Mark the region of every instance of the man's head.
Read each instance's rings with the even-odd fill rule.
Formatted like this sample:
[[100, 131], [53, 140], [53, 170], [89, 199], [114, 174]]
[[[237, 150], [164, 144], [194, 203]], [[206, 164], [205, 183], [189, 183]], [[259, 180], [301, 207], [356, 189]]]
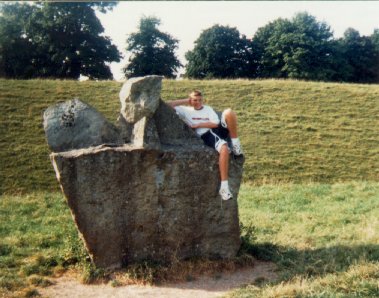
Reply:
[[198, 90], [194, 90], [189, 94], [189, 98], [190, 98], [189, 102], [191, 106], [198, 110], [202, 108], [202, 93]]

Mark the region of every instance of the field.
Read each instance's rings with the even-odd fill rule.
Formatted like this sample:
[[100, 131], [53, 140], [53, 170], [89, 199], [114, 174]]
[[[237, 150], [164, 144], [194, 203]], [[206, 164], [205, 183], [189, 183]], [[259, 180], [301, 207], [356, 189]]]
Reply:
[[[245, 153], [244, 181], [239, 198], [240, 218], [245, 234], [243, 252], [260, 259], [274, 262], [278, 267], [279, 280], [273, 283], [262, 280], [231, 293], [230, 297], [379, 297], [379, 291], [379, 98], [379, 85], [340, 84], [276, 80], [250, 81], [244, 80], [222, 81], [163, 80], [162, 100], [184, 98], [194, 87], [202, 90], [209, 104], [220, 110], [230, 106], [238, 113], [241, 140]], [[68, 270], [79, 270], [86, 282], [104, 273], [89, 265], [63, 197], [60, 193], [50, 161], [42, 124], [42, 114], [47, 107], [59, 101], [78, 98], [92, 105], [104, 114], [110, 121], [115, 122], [119, 110], [118, 93], [122, 84], [117, 82], [86, 82], [39, 80], [24, 81], [0, 80], [0, 105], [2, 112], [0, 118], [0, 264], [0, 297], [38, 295], [38, 287], [49, 285], [49, 276]]]

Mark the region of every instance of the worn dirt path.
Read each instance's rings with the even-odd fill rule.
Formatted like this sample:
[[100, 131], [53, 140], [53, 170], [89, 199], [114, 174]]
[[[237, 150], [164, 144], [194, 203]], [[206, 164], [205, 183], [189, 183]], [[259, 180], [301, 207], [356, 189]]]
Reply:
[[276, 279], [275, 269], [275, 265], [272, 263], [256, 261], [253, 267], [246, 268], [238, 270], [232, 273], [227, 273], [219, 274], [215, 277], [204, 276], [200, 277], [193, 281], [178, 283], [170, 283], [157, 286], [147, 286], [131, 285], [127, 286], [113, 287], [109, 284], [93, 285], [87, 285], [81, 284], [78, 280], [71, 276], [63, 276], [54, 280], [55, 284], [47, 288], [37, 290], [43, 297], [60, 298], [127, 298], [154, 298], [194, 298], [203, 298], [220, 297], [232, 290], [259, 280], [264, 280], [268, 281]]

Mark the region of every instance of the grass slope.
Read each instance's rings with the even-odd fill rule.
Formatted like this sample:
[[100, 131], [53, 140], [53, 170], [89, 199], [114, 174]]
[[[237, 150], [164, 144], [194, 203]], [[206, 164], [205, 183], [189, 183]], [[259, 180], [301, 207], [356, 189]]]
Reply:
[[240, 123], [240, 131], [247, 158], [245, 166], [245, 181], [257, 182], [266, 181], [292, 181], [296, 182], [313, 181], [326, 182], [342, 180], [377, 180], [379, 176], [379, 129], [377, 116], [379, 112], [379, 86], [333, 84], [291, 81], [226, 81], [212, 82], [212, 86], [205, 82], [201, 87], [205, 92], [210, 103], [220, 108], [230, 106], [238, 112]]
[[[241, 221], [244, 227], [244, 250], [261, 259], [273, 261], [278, 265], [280, 278], [271, 284], [261, 279], [231, 294], [232, 297], [379, 297], [379, 240], [378, 236], [379, 150], [379, 85], [340, 84], [274, 80], [254, 81], [241, 80], [199, 81], [186, 80], [180, 81], [164, 80], [162, 94], [164, 100], [183, 98], [194, 88], [202, 89], [209, 104], [220, 110], [229, 107], [238, 112], [240, 133], [246, 156], [244, 180], [239, 201]], [[49, 286], [49, 275], [66, 270], [73, 265], [79, 265], [86, 280], [102, 273], [90, 266], [62, 195], [56, 191], [58, 187], [50, 160], [42, 125], [42, 112], [50, 105], [77, 97], [95, 107], [114, 123], [119, 111], [118, 93], [122, 84], [117, 82], [89, 82], [38, 80], [24, 81], [0, 80], [0, 165], [0, 297], [23, 296], [29, 297], [39, 295], [35, 287]], [[136, 268], [131, 273], [143, 276], [148, 269], [150, 279], [160, 271], [150, 267]], [[320, 182], [306, 184], [310, 181]]]
[[[246, 156], [244, 181], [257, 184], [279, 181], [289, 181], [298, 183], [312, 181], [321, 182], [363, 180], [377, 181], [379, 177], [379, 125], [378, 121], [379, 109], [379, 85], [362, 85], [269, 80], [258, 81], [238, 80], [218, 80], [206, 81], [184, 80], [180, 81], [164, 80], [162, 94], [164, 100], [183, 98], [194, 88], [201, 89], [204, 93], [207, 103], [220, 110], [230, 107], [237, 111], [239, 118], [240, 135]], [[114, 123], [118, 115], [119, 107], [118, 94], [122, 84], [117, 82], [89, 82], [42, 80], [19, 81], [15, 80], [0, 80], [0, 107], [2, 112], [0, 116], [0, 193], [14, 193], [41, 190], [57, 190], [58, 186], [49, 158], [49, 152], [45, 139], [42, 124], [43, 111], [49, 106], [58, 102], [75, 98], [79, 98], [95, 107]]]

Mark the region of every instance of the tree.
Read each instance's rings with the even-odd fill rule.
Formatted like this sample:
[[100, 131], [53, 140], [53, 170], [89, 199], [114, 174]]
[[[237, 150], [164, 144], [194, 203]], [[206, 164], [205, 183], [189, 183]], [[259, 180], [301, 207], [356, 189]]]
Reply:
[[371, 41], [374, 46], [375, 52], [375, 54], [377, 58], [376, 64], [378, 65], [376, 69], [375, 80], [375, 82], [379, 82], [379, 46], [379, 29], [375, 29], [373, 33], [370, 37]]
[[337, 54], [336, 49], [333, 44], [333, 35], [328, 24], [321, 22], [317, 22], [314, 17], [306, 13], [297, 13], [292, 20], [282, 19], [278, 19], [259, 29], [253, 38], [253, 47], [260, 56], [259, 71], [259, 77], [265, 77], [292, 78], [312, 80], [329, 80], [335, 75], [334, 60]]
[[160, 31], [156, 28], [160, 25], [160, 19], [153, 17], [143, 17], [140, 21], [138, 30], [139, 31], [130, 35], [127, 40], [127, 51], [131, 52], [128, 64], [122, 69], [127, 77], [153, 75], [162, 75], [170, 78], [174, 78], [177, 71], [182, 65], [176, 57], [174, 52], [177, 48], [178, 41], [168, 34]]
[[379, 29], [375, 29], [373, 33], [370, 37], [371, 40], [374, 46], [376, 51], [379, 52]]
[[252, 40], [252, 47], [257, 56], [258, 62], [257, 76], [263, 78], [271, 77], [276, 78], [282, 78], [287, 77], [287, 75], [283, 68], [284, 68], [285, 64], [283, 53], [284, 44], [280, 42], [283, 36], [293, 31], [290, 20], [280, 18], [267, 24], [266, 26], [258, 28]]
[[111, 79], [112, 75], [107, 62], [120, 61], [121, 55], [108, 37], [103, 36], [104, 29], [95, 14], [95, 9], [105, 12], [113, 7], [113, 3], [91, 2], [71, 2], [67, 3], [37, 3], [33, 5], [16, 3], [1, 6], [0, 29], [0, 75], [7, 78], [27, 78], [44, 77], [77, 79], [82, 75], [87, 76], [91, 79]]
[[292, 23], [294, 30], [293, 34], [289, 34], [289, 42], [292, 43], [292, 47], [289, 53], [284, 57], [286, 64], [285, 68], [290, 78], [296, 78], [312, 80], [330, 80], [333, 74], [333, 67], [334, 53], [331, 42], [333, 38], [333, 35], [329, 26], [323, 22], [319, 22], [312, 16], [306, 13], [299, 13], [293, 18]]
[[187, 52], [185, 56], [188, 61], [186, 68], [186, 76], [193, 78], [226, 78], [249, 77], [254, 77], [255, 71], [254, 57], [250, 47], [250, 43], [245, 36], [240, 36], [238, 29], [227, 26], [214, 25], [214, 26], [203, 31], [199, 37], [195, 42], [195, 48], [191, 51]]
[[37, 7], [29, 5], [16, 3], [12, 5], [6, 5], [2, 4], [0, 7], [1, 11], [0, 22], [0, 77], [11, 78], [29, 78], [33, 76], [34, 67], [30, 64], [37, 49], [28, 37], [27, 39], [26, 20], [30, 20]]
[[346, 60], [351, 69], [346, 81], [352, 82], [369, 83], [378, 82], [379, 56], [378, 48], [376, 48], [374, 36], [369, 37], [360, 35], [358, 31], [352, 28], [348, 28], [344, 33], [343, 38], [339, 40]]

